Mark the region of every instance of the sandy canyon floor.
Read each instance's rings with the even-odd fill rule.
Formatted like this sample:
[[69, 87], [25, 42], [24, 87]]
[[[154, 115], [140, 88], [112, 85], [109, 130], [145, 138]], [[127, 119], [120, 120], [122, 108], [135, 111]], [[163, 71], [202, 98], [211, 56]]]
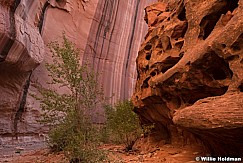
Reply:
[[[162, 162], [167, 163], [189, 163], [198, 162], [194, 160], [198, 156], [203, 155], [196, 147], [194, 148], [190, 146], [178, 147], [170, 145], [164, 145], [160, 147], [154, 147], [154, 148], [146, 146], [137, 151], [127, 152], [123, 151], [124, 147], [120, 145], [109, 144], [105, 144], [100, 147], [101, 148], [108, 151], [111, 162], [118, 163], [138, 163], [142, 162], [147, 163], [158, 163]], [[31, 144], [26, 144], [25, 147], [21, 146], [21, 147], [14, 145], [10, 146], [1, 147], [0, 152], [0, 162], [15, 163], [64, 163], [69, 162], [65, 160], [63, 153], [56, 154], [50, 153], [43, 143], [33, 143]]]

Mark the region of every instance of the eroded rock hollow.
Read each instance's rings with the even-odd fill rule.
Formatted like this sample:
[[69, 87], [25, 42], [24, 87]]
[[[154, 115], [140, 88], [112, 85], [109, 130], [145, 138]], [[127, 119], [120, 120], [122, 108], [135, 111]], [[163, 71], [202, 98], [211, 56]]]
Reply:
[[137, 57], [137, 70], [138, 74], [135, 91], [132, 98], [135, 107], [134, 111], [139, 115], [142, 123], [148, 124], [155, 123], [157, 132], [166, 143], [174, 143], [178, 142], [185, 143], [184, 139], [191, 137], [202, 142], [208, 151], [214, 154], [237, 156], [242, 155], [243, 147], [243, 86], [243, 0], [227, 0], [195, 1], [185, 0], [175, 1], [171, 0], [167, 1], [160, 0], [160, 1], [145, 8], [146, 13], [145, 18], [149, 28], [145, 40], [142, 44]]

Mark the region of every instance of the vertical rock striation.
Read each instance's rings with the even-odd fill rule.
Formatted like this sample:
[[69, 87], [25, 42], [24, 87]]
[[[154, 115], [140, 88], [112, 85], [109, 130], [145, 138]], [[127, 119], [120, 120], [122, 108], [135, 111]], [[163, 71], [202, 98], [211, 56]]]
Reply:
[[44, 66], [46, 62], [52, 62], [51, 55], [46, 45], [52, 41], [61, 41], [63, 32], [73, 42], [77, 45], [81, 52], [80, 56], [81, 60], [89, 60], [96, 71], [101, 72], [100, 84], [104, 88], [106, 96], [112, 96], [111, 102], [115, 102], [118, 100], [128, 98], [131, 96], [136, 76], [135, 64], [135, 60], [140, 43], [147, 29], [145, 22], [143, 21], [144, 7], [156, 0], [137, 0], [133, 1], [111, 0], [29, 0], [1, 0], [0, 5], [0, 89], [3, 93], [0, 97], [0, 135], [10, 136], [14, 131], [20, 135], [26, 135], [41, 134], [46, 128], [37, 123], [40, 113], [40, 107], [37, 101], [30, 96], [29, 93], [36, 93], [35, 84], [38, 83], [44, 86], [49, 79], [47, 72]]
[[136, 77], [135, 66], [135, 58], [142, 38], [143, 38], [146, 28], [143, 21], [143, 8], [153, 1], [142, 0], [126, 1], [115, 0], [111, 1], [105, 0], [100, 0], [98, 4], [94, 19], [101, 21], [93, 21], [90, 31], [89, 37], [86, 46], [84, 54], [84, 60], [89, 60], [97, 71], [101, 74], [101, 82], [104, 86], [105, 95], [111, 97], [112, 95], [112, 102], [123, 99], [128, 99], [131, 95], [134, 88], [134, 81]]
[[25, 84], [31, 71], [39, 65], [43, 59], [44, 55], [44, 44], [42, 39], [39, 33], [34, 24], [34, 20], [28, 15], [36, 15], [35, 11], [32, 9], [37, 5], [37, 1], [27, 1], [14, 0], [8, 1], [2, 0], [0, 3], [0, 71], [0, 89], [2, 93], [0, 100], [0, 120], [1, 118], [0, 127], [0, 134], [8, 134], [13, 133], [17, 131], [17, 121], [19, 121], [22, 113], [24, 112], [23, 104], [26, 102], [22, 100], [26, 93]]

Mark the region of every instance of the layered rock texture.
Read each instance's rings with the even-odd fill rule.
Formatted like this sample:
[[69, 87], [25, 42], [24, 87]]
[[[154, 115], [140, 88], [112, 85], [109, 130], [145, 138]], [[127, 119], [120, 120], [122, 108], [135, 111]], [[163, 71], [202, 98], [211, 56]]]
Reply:
[[147, 27], [143, 19], [144, 15], [144, 9], [148, 4], [157, 1], [155, 0], [136, 0], [130, 1], [114, 0], [110, 1], [106, 0], [99, 0], [96, 11], [94, 16], [94, 20], [101, 20], [99, 21], [93, 21], [90, 31], [85, 50], [83, 59], [91, 62], [95, 69], [101, 76], [101, 81], [104, 85], [105, 96], [112, 97], [111, 102], [113, 103], [119, 100], [130, 98], [134, 89], [136, 77], [136, 66], [135, 61], [140, 44], [146, 33]]
[[182, 142], [190, 136], [201, 141], [211, 154], [216, 154], [236, 156], [242, 155], [243, 148], [243, 99], [243, 12], [243, 0], [221, 0], [202, 1], [196, 0], [164, 1], [160, 1], [145, 8], [146, 14], [145, 19], [149, 28], [145, 40], [142, 44], [137, 59], [137, 69], [138, 73], [135, 91], [132, 99], [135, 106], [135, 111], [140, 117], [143, 123], [155, 123], [156, 129], [163, 139], [168, 143]]
[[62, 41], [63, 31], [66, 36], [80, 48], [81, 53], [80, 55], [81, 61], [89, 61], [96, 71], [100, 73], [100, 85], [103, 86], [106, 96], [111, 97], [111, 102], [131, 97], [136, 77], [135, 60], [141, 41], [146, 33], [147, 26], [143, 19], [144, 15], [144, 7], [157, 0], [135, 0], [131, 1], [113, 0], [12, 0], [0, 0], [0, 91], [2, 92], [0, 98], [0, 136], [22, 135], [26, 136], [35, 134], [40, 135], [46, 130], [37, 121], [40, 115], [40, 105], [28, 93], [36, 93], [35, 84], [39, 83], [44, 86], [49, 79], [47, 72], [44, 66], [46, 62], [51, 62], [51, 55], [46, 45], [52, 41]]
[[40, 64], [44, 57], [44, 43], [41, 37], [39, 32], [34, 23], [36, 21], [31, 17], [36, 15], [36, 11], [32, 8], [37, 4], [33, 1], [31, 7], [30, 4], [25, 1], [15, 1], [1, 0], [0, 3], [0, 88], [1, 92], [0, 105], [0, 134], [6, 134], [10, 133], [17, 128], [17, 123], [22, 115], [26, 101], [27, 92], [26, 88], [30, 85], [29, 79], [31, 72], [35, 68]]

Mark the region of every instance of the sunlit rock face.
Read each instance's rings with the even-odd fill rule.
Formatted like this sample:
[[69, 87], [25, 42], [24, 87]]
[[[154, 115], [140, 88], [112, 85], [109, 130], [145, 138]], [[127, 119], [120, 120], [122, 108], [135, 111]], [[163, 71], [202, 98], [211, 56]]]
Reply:
[[[144, 41], [141, 46], [136, 60], [138, 75], [134, 94], [132, 99], [135, 106], [135, 110], [141, 118], [143, 123], [156, 123], [156, 129], [161, 135], [161, 139], [168, 143], [181, 142], [183, 145], [184, 140], [188, 138], [188, 134], [202, 142], [212, 154], [231, 155], [242, 155], [243, 121], [242, 113], [243, 109], [242, 93], [243, 89], [243, 12], [243, 0], [237, 0], [233, 1], [225, 0], [219, 1], [215, 0], [209, 1], [190, 0], [178, 1], [171, 0], [167, 1], [160, 1], [145, 8], [146, 12], [145, 21], [147, 22], [149, 29]], [[189, 133], [186, 135], [182, 133]]]
[[136, 77], [135, 60], [140, 45], [146, 33], [147, 27], [143, 19], [145, 6], [157, 0], [136, 0], [132, 1], [112, 0], [19, 0], [0, 0], [0, 7], [0, 90], [2, 93], [0, 96], [0, 135], [11, 136], [15, 131], [19, 136], [24, 135], [41, 134], [47, 130], [36, 121], [40, 115], [40, 107], [37, 101], [30, 96], [31, 93], [36, 93], [35, 87], [36, 83], [46, 86], [49, 79], [47, 71], [44, 66], [46, 62], [51, 62], [51, 55], [46, 45], [52, 41], [62, 41], [63, 32], [80, 50], [80, 60], [84, 62], [89, 61], [91, 65], [100, 75], [100, 84], [103, 88], [107, 97], [111, 97], [111, 103], [130, 97], [134, 88]]

